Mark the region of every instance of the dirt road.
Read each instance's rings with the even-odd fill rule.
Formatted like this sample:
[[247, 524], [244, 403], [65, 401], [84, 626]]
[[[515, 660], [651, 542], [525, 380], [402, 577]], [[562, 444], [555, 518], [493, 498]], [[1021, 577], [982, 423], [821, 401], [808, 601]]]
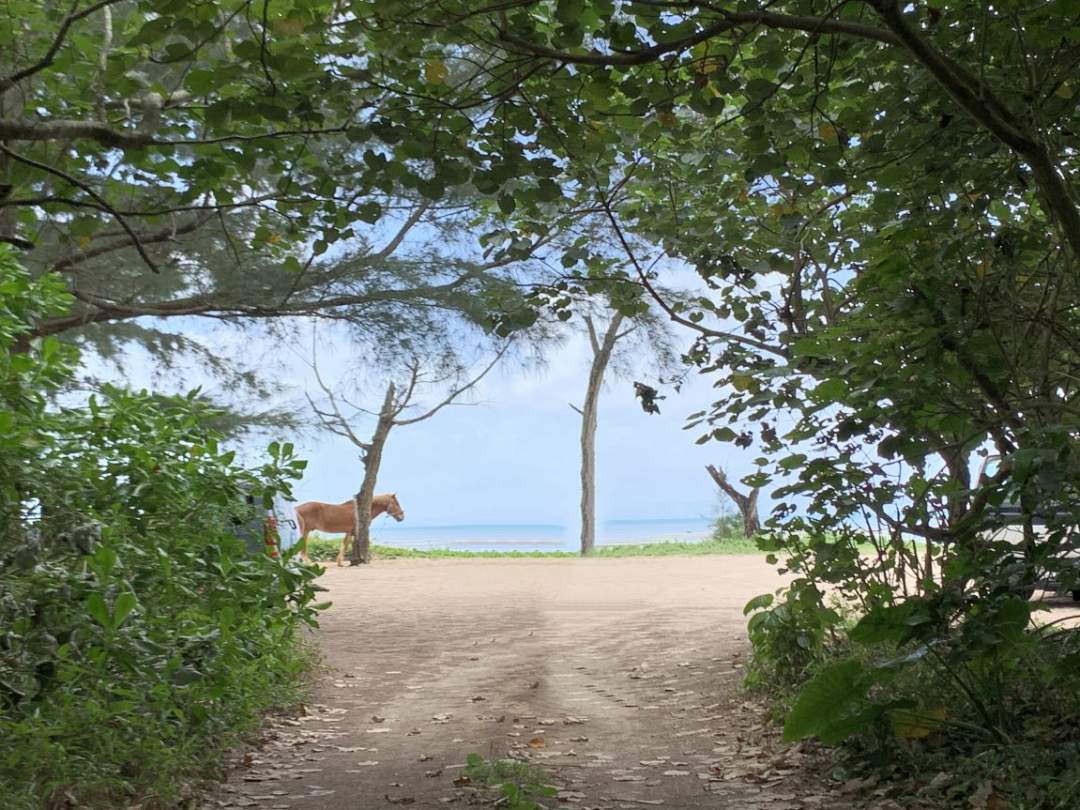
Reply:
[[549, 806], [588, 808], [829, 808], [846, 806], [802, 772], [800, 750], [783, 748], [763, 725], [761, 710], [737, 690], [748, 649], [742, 607], [751, 596], [774, 589], [780, 582], [759, 557], [717, 556], [575, 560], [520, 559], [379, 561], [364, 568], [329, 569], [322, 580], [335, 604], [323, 616], [320, 640], [327, 669], [317, 684], [308, 716], [276, 723], [260, 750], [250, 751], [217, 795], [206, 800], [204, 807], [256, 807], [268, 810], [374, 810], [408, 804], [421, 809], [484, 803], [491, 797], [470, 785], [455, 785], [468, 753], [526, 758], [543, 767], [561, 793]]

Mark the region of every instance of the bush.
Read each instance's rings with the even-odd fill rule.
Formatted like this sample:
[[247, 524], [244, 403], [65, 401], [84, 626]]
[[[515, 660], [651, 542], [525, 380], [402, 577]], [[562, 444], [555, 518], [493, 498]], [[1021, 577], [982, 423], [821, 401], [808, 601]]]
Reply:
[[146, 807], [169, 805], [184, 783], [270, 707], [295, 699], [306, 659], [297, 644], [296, 627], [316, 620], [314, 570], [249, 552], [236, 531], [252, 518], [245, 495], [268, 500], [304, 467], [288, 446], [271, 446], [271, 460], [259, 469], [243, 469], [206, 424], [215, 415], [193, 396], [171, 400], [109, 387], [83, 407], [50, 406], [73, 373], [77, 352], [51, 339], [26, 341], [27, 323], [66, 306], [66, 294], [53, 278], [32, 279], [0, 251], [0, 592], [0, 793], [11, 810], [47, 806], [62, 796], [83, 806], [106, 805], [138, 797]]
[[509, 810], [542, 810], [548, 806], [544, 803], [557, 796], [557, 789], [549, 784], [547, 774], [539, 767], [530, 763], [507, 759], [487, 760], [477, 753], [468, 754], [464, 775], [471, 783], [489, 786], [499, 792], [501, 797], [493, 803]]

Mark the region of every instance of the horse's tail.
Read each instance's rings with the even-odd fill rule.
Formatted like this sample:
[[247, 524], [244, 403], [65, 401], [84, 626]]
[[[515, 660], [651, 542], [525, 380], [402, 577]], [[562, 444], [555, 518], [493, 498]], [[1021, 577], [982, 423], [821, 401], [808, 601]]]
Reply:
[[305, 537], [307, 532], [306, 525], [301, 511], [299, 507], [296, 507], [295, 514], [298, 528], [301, 538]]

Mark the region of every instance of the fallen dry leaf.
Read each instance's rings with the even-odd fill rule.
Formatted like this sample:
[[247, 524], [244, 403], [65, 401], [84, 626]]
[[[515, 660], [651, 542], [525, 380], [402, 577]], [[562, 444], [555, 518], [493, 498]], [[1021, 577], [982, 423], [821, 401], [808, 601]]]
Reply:
[[530, 739], [527, 744], [531, 748], [544, 748], [546, 745], [546, 740], [542, 737], [537, 736]]

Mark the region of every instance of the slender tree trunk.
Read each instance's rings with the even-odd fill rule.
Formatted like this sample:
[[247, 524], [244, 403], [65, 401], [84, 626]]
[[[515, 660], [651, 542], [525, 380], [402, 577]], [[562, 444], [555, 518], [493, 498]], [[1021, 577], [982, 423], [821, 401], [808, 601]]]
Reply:
[[383, 451], [389, 433], [394, 424], [395, 411], [394, 406], [395, 384], [389, 383], [374, 434], [365, 451], [364, 458], [365, 474], [360, 491], [354, 497], [354, 513], [353, 542], [349, 561], [353, 565], [370, 563], [370, 536], [371, 506], [374, 494]]
[[585, 316], [593, 352], [593, 357], [583, 407], [580, 411], [582, 418], [581, 443], [581, 523], [580, 550], [582, 557], [591, 554], [595, 545], [595, 437], [597, 426], [598, 403], [604, 374], [609, 363], [615, 344], [619, 337], [618, 329], [623, 320], [622, 314], [615, 314], [603, 336], [602, 341], [598, 341], [591, 317]]
[[750, 538], [760, 531], [760, 523], [757, 506], [760, 489], [754, 487], [748, 495], [740, 492], [731, 485], [724, 471], [719, 470], [712, 465], [706, 465], [706, 469], [717, 485], [734, 501], [742, 516], [744, 536]]

